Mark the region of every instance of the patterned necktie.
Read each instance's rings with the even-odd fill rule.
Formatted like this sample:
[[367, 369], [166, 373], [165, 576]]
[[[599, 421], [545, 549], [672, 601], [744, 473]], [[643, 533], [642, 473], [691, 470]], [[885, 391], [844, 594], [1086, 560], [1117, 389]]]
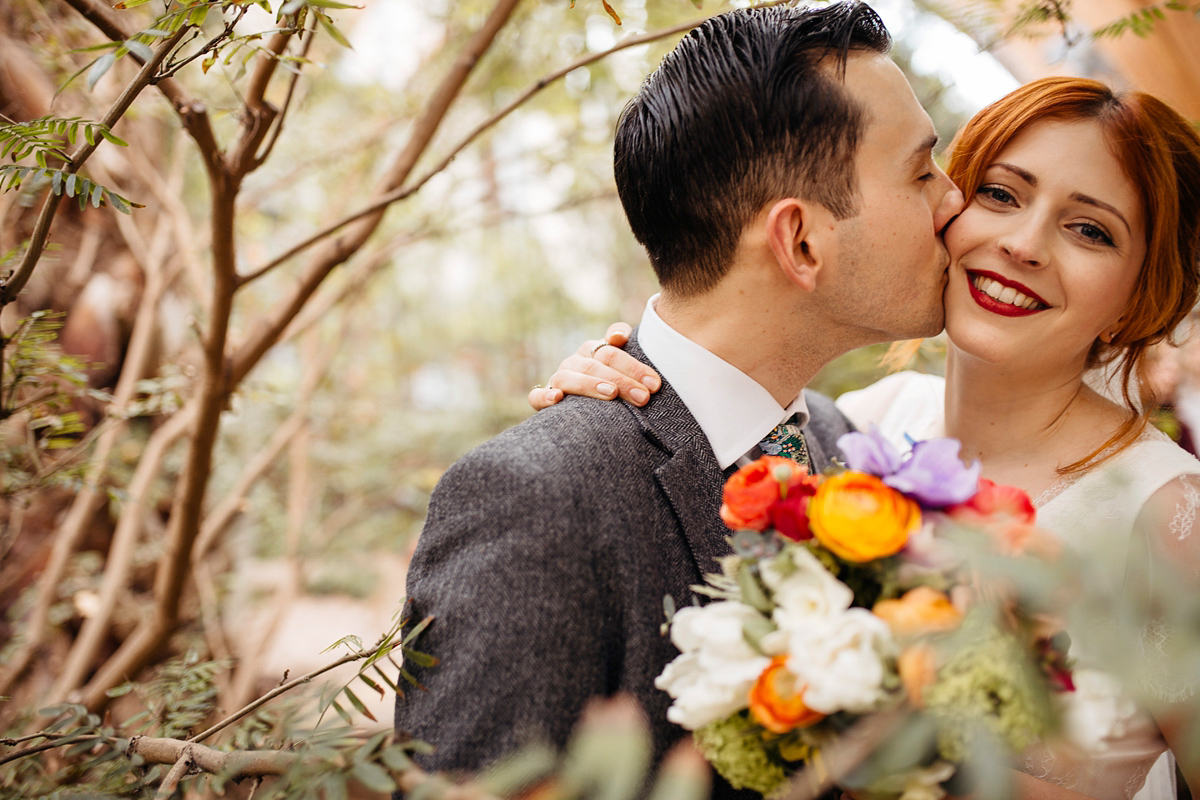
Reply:
[[812, 464], [808, 448], [802, 431], [793, 416], [778, 425], [760, 442], [759, 446], [764, 455], [773, 455], [791, 459], [799, 463], [812, 472]]

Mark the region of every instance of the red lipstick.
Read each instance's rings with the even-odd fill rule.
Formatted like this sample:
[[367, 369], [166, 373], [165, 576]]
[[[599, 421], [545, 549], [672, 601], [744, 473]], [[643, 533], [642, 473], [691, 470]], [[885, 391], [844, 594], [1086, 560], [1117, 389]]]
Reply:
[[[1002, 316], [1011, 317], [1020, 317], [1033, 315], [1046, 309], [1050, 305], [1032, 290], [1024, 285], [995, 273], [984, 271], [967, 270], [966, 274], [970, 293], [975, 302], [984, 309]], [[1033, 299], [1039, 303], [1040, 307], [1026, 308], [1002, 302], [983, 292], [974, 285], [979, 277], [988, 278], [997, 282], [1006, 287], [1010, 287], [1024, 295]]]

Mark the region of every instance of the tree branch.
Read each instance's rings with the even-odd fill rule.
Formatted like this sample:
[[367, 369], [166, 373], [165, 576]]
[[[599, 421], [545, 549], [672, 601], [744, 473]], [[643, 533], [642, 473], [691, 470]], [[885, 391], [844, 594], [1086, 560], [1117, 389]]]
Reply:
[[604, 51], [579, 58], [562, 68], [539, 79], [504, 107], [479, 124], [454, 146], [446, 157], [414, 184], [396, 188], [380, 196], [363, 208], [325, 227], [272, 260], [239, 278], [242, 285], [252, 282], [348, 225], [372, 214], [412, 195], [434, 176], [444, 170], [457, 155], [484, 132], [495, 125], [532, 97], [573, 70], [589, 65], [621, 50], [667, 37], [696, 27], [707, 18], [701, 18], [686, 23], [631, 37]]
[[[12, 302], [24, 287], [41, 257], [49, 234], [50, 226], [64, 195], [50, 192], [46, 199], [29, 239], [29, 244], [21, 263], [11, 278], [0, 286], [0, 308]], [[182, 26], [177, 32], [163, 42], [155, 52], [153, 58], [145, 64], [107, 113], [101, 122], [110, 130], [128, 109], [136, 98], [151, 82], [160, 63], [186, 33], [188, 27]], [[104, 139], [98, 137], [94, 144], [85, 142], [71, 156], [70, 162], [65, 166], [65, 172], [74, 175]]]
[[[299, 69], [291, 72], [284, 100], [275, 118], [275, 122], [265, 146], [255, 158], [255, 168], [266, 161], [278, 140], [283, 128], [284, 122], [292, 102], [300, 75]], [[302, 39], [300, 54], [301, 59], [306, 56], [310, 48], [315, 35], [315, 22], [314, 27], [307, 30]]]
[[[485, 23], [473, 36], [443, 79], [414, 123], [408, 142], [385, 175], [379, 191], [387, 192], [403, 184], [428, 146], [446, 114], [477, 62], [493, 43], [498, 33], [510, 18], [520, 0], [497, 0]], [[290, 294], [254, 332], [233, 356], [232, 375], [235, 384], [246, 375], [276, 341], [330, 272], [359, 249], [382, 220], [383, 208], [372, 214], [363, 215], [355, 227], [314, 255], [303, 275], [295, 284]]]

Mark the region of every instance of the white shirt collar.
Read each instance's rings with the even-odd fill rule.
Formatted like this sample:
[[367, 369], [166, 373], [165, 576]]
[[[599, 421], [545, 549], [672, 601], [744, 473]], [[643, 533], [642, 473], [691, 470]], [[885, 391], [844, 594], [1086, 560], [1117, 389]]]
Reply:
[[647, 303], [637, 334], [639, 345], [666, 382], [672, 386], [699, 424], [709, 441], [720, 466], [725, 469], [742, 458], [779, 424], [795, 414], [800, 427], [807, 425], [809, 415], [802, 391], [787, 408], [780, 406], [767, 389], [738, 369], [671, 328], [655, 311], [656, 293]]

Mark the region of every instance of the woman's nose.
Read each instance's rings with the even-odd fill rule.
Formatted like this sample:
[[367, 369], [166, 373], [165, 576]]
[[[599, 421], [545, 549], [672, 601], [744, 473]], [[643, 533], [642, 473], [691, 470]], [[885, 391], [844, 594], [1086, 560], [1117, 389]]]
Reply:
[[1046, 265], [1047, 259], [1044, 237], [1039, 227], [1031, 221], [1027, 224], [1016, 225], [1011, 229], [1000, 236], [998, 240], [999, 248], [1011, 259], [1023, 265], [1034, 267], [1040, 267]]

